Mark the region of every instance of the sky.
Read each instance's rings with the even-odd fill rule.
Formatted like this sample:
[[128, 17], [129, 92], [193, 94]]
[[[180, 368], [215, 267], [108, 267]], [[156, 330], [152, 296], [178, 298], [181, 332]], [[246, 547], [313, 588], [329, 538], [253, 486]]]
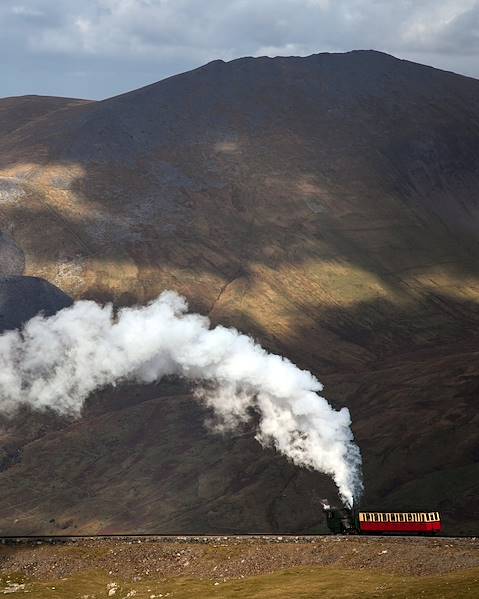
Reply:
[[358, 49], [376, 49], [407, 59], [479, 78], [479, 0], [0, 0], [0, 50], [1, 62], [0, 97], [34, 94], [100, 99], [137, 88], [217, 59], [229, 60], [245, 56], [307, 55], [319, 52], [340, 52]]

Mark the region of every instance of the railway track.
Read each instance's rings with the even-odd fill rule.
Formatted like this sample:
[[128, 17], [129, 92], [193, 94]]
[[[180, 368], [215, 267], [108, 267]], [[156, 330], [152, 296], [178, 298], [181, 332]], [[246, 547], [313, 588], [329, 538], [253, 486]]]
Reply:
[[193, 535], [177, 534], [119, 534], [97, 535], [50, 535], [0, 536], [0, 544], [7, 545], [36, 544], [50, 544], [73, 543], [83, 541], [106, 541], [110, 540], [141, 543], [145, 542], [168, 543], [203, 544], [254, 542], [271, 543], [313, 543], [328, 538], [338, 540], [349, 538], [374, 540], [395, 539], [408, 539], [416, 541], [425, 540], [435, 540], [462, 541], [467, 540], [479, 542], [479, 537], [470, 535], [466, 536], [440, 535], [402, 535], [398, 534], [390, 535], [335, 535], [327, 533], [323, 534], [300, 535], [292, 534], [269, 534], [251, 533], [249, 534], [230, 535], [212, 534]]

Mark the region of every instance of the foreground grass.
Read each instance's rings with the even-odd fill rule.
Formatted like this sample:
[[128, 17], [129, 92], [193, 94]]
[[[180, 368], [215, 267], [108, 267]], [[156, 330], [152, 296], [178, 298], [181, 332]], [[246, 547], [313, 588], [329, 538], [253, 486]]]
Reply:
[[418, 577], [400, 577], [366, 571], [341, 570], [317, 567], [308, 567], [284, 571], [272, 574], [222, 582], [207, 580], [177, 578], [163, 581], [149, 580], [127, 583], [112, 580], [111, 576], [94, 572], [66, 579], [44, 582], [33, 582], [13, 576], [5, 576], [1, 579], [0, 594], [6, 593], [12, 596], [22, 595], [39, 599], [98, 599], [110, 596], [116, 599], [160, 599], [168, 597], [175, 599], [208, 598], [227, 599], [236, 598], [273, 599], [317, 599], [342, 599], [357, 598], [366, 599], [381, 598], [412, 599], [418, 598], [451, 599], [479, 599], [479, 569], [461, 571], [440, 576]]

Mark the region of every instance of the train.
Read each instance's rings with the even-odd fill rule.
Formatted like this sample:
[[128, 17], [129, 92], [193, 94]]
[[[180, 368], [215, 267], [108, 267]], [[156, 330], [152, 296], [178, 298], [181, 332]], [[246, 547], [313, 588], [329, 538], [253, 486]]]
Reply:
[[325, 508], [327, 524], [330, 531], [335, 534], [395, 534], [410, 535], [414, 534], [431, 535], [439, 534], [442, 530], [441, 518], [438, 511], [411, 511], [389, 512], [365, 511], [357, 509], [339, 508], [332, 508], [328, 506]]

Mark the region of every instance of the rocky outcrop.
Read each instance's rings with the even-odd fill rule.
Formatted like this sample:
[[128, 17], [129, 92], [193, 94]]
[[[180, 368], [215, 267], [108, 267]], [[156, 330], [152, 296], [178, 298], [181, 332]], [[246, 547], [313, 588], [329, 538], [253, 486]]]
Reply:
[[71, 298], [55, 286], [40, 278], [21, 276], [5, 276], [0, 278], [0, 332], [20, 328], [29, 320], [38, 314], [49, 316], [64, 308], [69, 306], [73, 303]]

